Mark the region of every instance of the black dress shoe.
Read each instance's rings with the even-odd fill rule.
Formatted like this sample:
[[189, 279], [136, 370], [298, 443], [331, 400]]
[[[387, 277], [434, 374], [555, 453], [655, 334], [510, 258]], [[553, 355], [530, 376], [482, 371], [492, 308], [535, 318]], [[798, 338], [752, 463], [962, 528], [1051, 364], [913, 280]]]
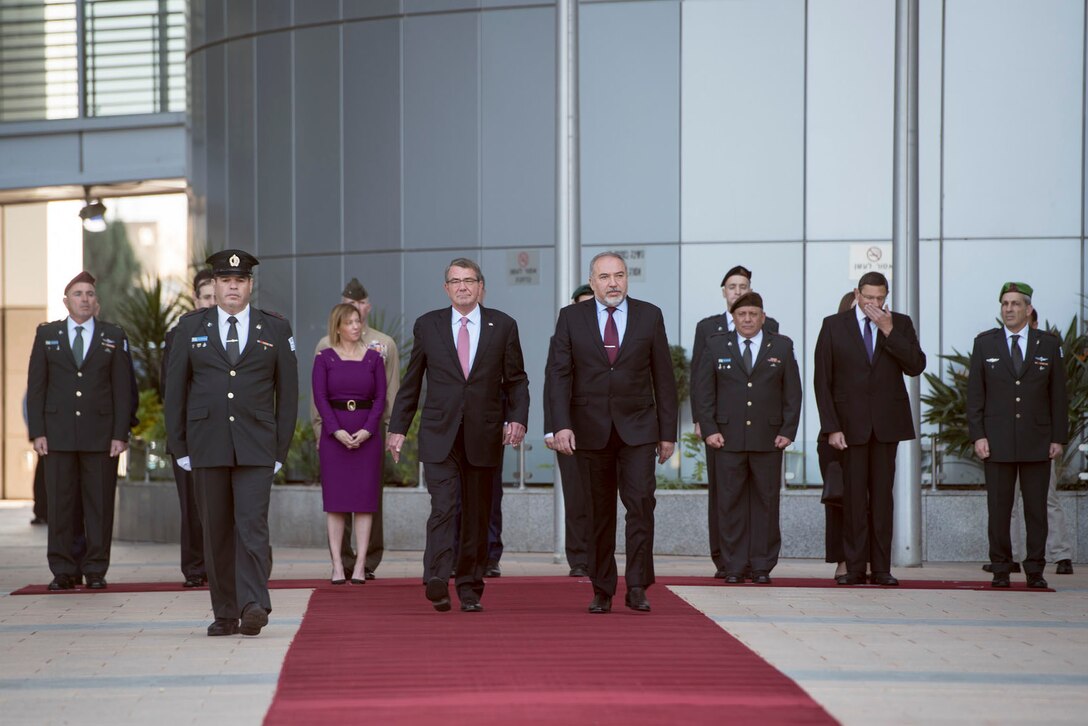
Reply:
[[31, 525], [42, 525], [47, 524], [47, 520], [43, 518], [35, 516], [30, 522]]
[[502, 573], [500, 568], [498, 562], [488, 562], [483, 573], [485, 578], [491, 578], [500, 577]]
[[1047, 582], [1041, 574], [1029, 575], [1027, 577], [1027, 587], [1035, 589], [1046, 589], [1049, 587]]
[[1008, 573], [995, 573], [991, 583], [992, 588], [1010, 588], [1010, 581]]
[[724, 580], [726, 584], [740, 584], [744, 582], [744, 579], [742, 575], [728, 574], [724, 576]]
[[595, 593], [592, 601], [587, 611], [592, 614], [603, 614], [611, 612], [611, 604], [612, 598], [606, 594], [600, 593]]
[[850, 586], [862, 585], [866, 584], [866, 579], [865, 575], [860, 575], [852, 573], [848, 573], [835, 578], [837, 585]]
[[1071, 559], [1064, 559], [1057, 562], [1056, 573], [1060, 575], [1075, 574], [1072, 566]]
[[467, 600], [461, 602], [460, 608], [462, 612], [482, 612], [483, 610], [482, 604], [477, 600]]
[[429, 580], [426, 587], [426, 597], [432, 604], [435, 610], [441, 612], [449, 611], [451, 608], [451, 604], [448, 592], [448, 582], [439, 577], [434, 577]]
[[213, 623], [208, 626], [207, 631], [207, 635], [211, 637], [220, 636], [227, 636], [239, 633], [238, 619], [217, 618]]
[[588, 577], [588, 572], [587, 568], [583, 565], [575, 565], [570, 568], [569, 575], [571, 577]]
[[254, 603], [250, 603], [243, 609], [239, 631], [242, 635], [253, 636], [258, 635], [268, 622], [268, 614], [264, 608]]
[[899, 580], [889, 573], [873, 573], [870, 577], [870, 582], [873, 584], [883, 586], [899, 586]]
[[[1013, 562], [1015, 563], [1011, 563], [1009, 572], [1013, 573], [1021, 573], [1021, 564]], [[993, 567], [992, 563], [987, 563], [982, 566], [983, 571], [991, 573], [993, 572]]]
[[632, 587], [627, 592], [625, 596], [625, 605], [631, 609], [642, 612], [650, 612], [651, 608], [645, 593], [645, 589], [641, 587]]
[[365, 574], [363, 579], [355, 578], [351, 578], [350, 582], [354, 585], [366, 585], [366, 579]]
[[373, 580], [377, 578], [373, 570], [369, 569], [365, 569], [364, 572], [366, 580]]
[[771, 584], [771, 579], [769, 573], [761, 572], [754, 572], [753, 575], [752, 582], [755, 584]]
[[71, 577], [67, 575], [56, 575], [48, 586], [48, 590], [52, 591], [56, 591], [73, 589], [74, 583]]
[[93, 574], [89, 574], [85, 575], [88, 588], [98, 590], [107, 588], [107, 583], [103, 575]]
[[186, 577], [182, 587], [191, 588], [201, 587], [206, 581], [206, 577], [198, 575], [190, 575]]

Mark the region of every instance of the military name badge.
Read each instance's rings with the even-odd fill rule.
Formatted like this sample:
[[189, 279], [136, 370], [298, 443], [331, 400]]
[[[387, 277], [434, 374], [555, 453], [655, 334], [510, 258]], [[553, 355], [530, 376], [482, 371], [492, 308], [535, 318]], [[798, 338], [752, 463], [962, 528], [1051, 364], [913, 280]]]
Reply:
[[208, 337], [206, 334], [201, 336], [193, 336], [191, 339], [191, 348], [202, 348], [207, 347]]
[[717, 361], [718, 370], [725, 370], [731, 368], [731, 358], [719, 358]]
[[295, 353], [296, 347], [295, 341], [293, 337], [293, 336], [289, 338], [289, 346], [291, 351]]
[[45, 339], [44, 343], [47, 349], [53, 348], [54, 349], [59, 349], [61, 344], [59, 340]]
[[1035, 356], [1035, 364], [1041, 367], [1049, 366], [1050, 362], [1048, 357], [1040, 356]]

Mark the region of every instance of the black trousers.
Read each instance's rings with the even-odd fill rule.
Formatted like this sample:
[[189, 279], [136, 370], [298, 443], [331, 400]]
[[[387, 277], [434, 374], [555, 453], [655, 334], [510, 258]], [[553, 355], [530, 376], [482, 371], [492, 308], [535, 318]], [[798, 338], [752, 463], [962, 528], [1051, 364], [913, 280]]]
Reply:
[[33, 510], [33, 517], [48, 521], [48, 500], [45, 482], [45, 467], [43, 457], [38, 456], [36, 463], [33, 485], [33, 495], [34, 499]]
[[[495, 467], [492, 479], [491, 505], [488, 524], [487, 564], [498, 564], [504, 551], [504, 547], [501, 536], [502, 532], [503, 466], [502, 461], [505, 453], [504, 446], [499, 466]], [[460, 532], [461, 512], [461, 505], [459, 499], [456, 514], [457, 531]], [[454, 541], [454, 561], [459, 557], [459, 535]]]
[[193, 472], [198, 507], [204, 531], [204, 555], [214, 615], [218, 618], [237, 619], [246, 605], [254, 603], [271, 612], [268, 584], [272, 567], [272, 555], [269, 539], [268, 513], [273, 471], [273, 467], [236, 466], [229, 467], [195, 468]]
[[1010, 525], [1016, 479], [1019, 474], [1022, 495], [1026, 534], [1026, 557], [1023, 564], [1024, 572], [1028, 575], [1041, 575], [1044, 571], [1046, 543], [1048, 534], [1047, 499], [1049, 484], [1050, 460], [1038, 462], [1016, 462], [1010, 463], [985, 461], [984, 465], [987, 493], [989, 554], [993, 572], [1008, 574], [1011, 568], [1012, 552]]
[[779, 520], [782, 452], [735, 452], [718, 450], [713, 487], [717, 489], [717, 518], [722, 536], [722, 556], [724, 568], [727, 574], [740, 576], [749, 565], [754, 573], [768, 573], [777, 565], [781, 544]]
[[[45, 476], [48, 505], [48, 534], [47, 557], [53, 575], [77, 576], [82, 568], [82, 574], [105, 576], [109, 568], [112, 537], [118, 459], [105, 452], [74, 452], [53, 450], [45, 458]], [[86, 551], [81, 564], [74, 553], [81, 519], [86, 539]], [[78, 515], [81, 506], [82, 518]]]
[[848, 572], [857, 575], [865, 575], [867, 562], [873, 574], [890, 573], [891, 545], [893, 522], [893, 502], [892, 491], [898, 442], [887, 443], [877, 441], [874, 436], [868, 443], [858, 445], [850, 444], [843, 452], [844, 479], [843, 518], [844, 551]]
[[[825, 562], [845, 562], [843, 539], [843, 508], [841, 504], [825, 504]], [[840, 452], [829, 445], [825, 439], [819, 439], [817, 443], [817, 452], [821, 477], [826, 478], [828, 468], [833, 461], [837, 461], [842, 465], [842, 457]]]
[[715, 486], [717, 461], [719, 450], [704, 444], [708, 489], [708, 527], [710, 555], [717, 571], [726, 571], [725, 561], [722, 555], [723, 546], [722, 541], [722, 532], [719, 520], [718, 488]]
[[588, 552], [590, 528], [590, 507], [588, 487], [580, 475], [578, 464], [575, 457], [560, 454], [557, 458], [562, 480], [562, 489], [564, 498], [565, 520], [565, 549], [568, 566], [572, 568], [579, 566], [589, 568]]
[[203, 529], [197, 504], [193, 474], [184, 470], [174, 460], [173, 468], [180, 506], [180, 564], [182, 574], [187, 578], [193, 576], [201, 577], [206, 575], [203, 551]]
[[[373, 515], [364, 568], [368, 572], [375, 572], [383, 557], [384, 549], [383, 514], [385, 456], [384, 452], [380, 464], [380, 479], [382, 483], [378, 490], [378, 506]], [[356, 562], [356, 553], [352, 546], [353, 526], [353, 513], [344, 513], [345, 527], [341, 545], [341, 554], [343, 566], [346, 572], [352, 573]], [[377, 435], [380, 441], [385, 442], [386, 430], [383, 423]]]
[[624, 443], [614, 426], [606, 448], [593, 450], [579, 449], [575, 451], [582, 481], [589, 483], [591, 506], [590, 575], [595, 591], [613, 597], [617, 584], [617, 568], [615, 557], [617, 493], [626, 510], [626, 559], [625, 580], [627, 587], [648, 587], [655, 582], [653, 558], [655, 493], [656, 488], [655, 465], [656, 443], [630, 446]]
[[[464, 445], [463, 424], [459, 429], [450, 452], [442, 462], [424, 464], [425, 476], [431, 499], [431, 510], [427, 523], [426, 542], [424, 554], [424, 580], [438, 578], [446, 581], [456, 565], [456, 589], [460, 600], [479, 600], [484, 590], [484, 573], [488, 548], [488, 529], [491, 507], [494, 467], [473, 466], [468, 460]], [[459, 502], [461, 509], [461, 520], [458, 528], [457, 513]], [[455, 543], [458, 547], [455, 562]]]

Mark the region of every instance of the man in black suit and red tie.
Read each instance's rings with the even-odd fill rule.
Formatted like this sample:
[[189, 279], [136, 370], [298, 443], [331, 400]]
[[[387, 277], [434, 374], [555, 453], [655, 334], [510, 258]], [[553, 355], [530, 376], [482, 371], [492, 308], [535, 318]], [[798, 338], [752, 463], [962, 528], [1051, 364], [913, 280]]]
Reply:
[[[426, 595], [438, 612], [451, 609], [447, 580], [456, 565], [456, 588], [463, 612], [481, 612], [494, 470], [500, 464], [503, 445], [519, 445], [525, 436], [529, 403], [528, 385], [516, 321], [504, 313], [478, 304], [483, 290], [482, 273], [475, 261], [457, 257], [445, 270], [445, 290], [453, 305], [423, 314], [415, 322], [409, 363], [395, 401], [389, 423], [387, 446], [396, 462], [418, 406], [425, 375], [427, 391], [422, 410], [419, 434], [419, 452], [431, 497], [424, 560]], [[458, 499], [461, 503], [461, 522], [458, 536], [456, 518]], [[454, 563], [454, 541], [459, 535], [459, 555]]]
[[626, 606], [645, 613], [651, 609], [645, 590], [654, 583], [653, 546], [656, 478], [654, 460], [664, 463], [674, 452], [677, 426], [677, 392], [662, 312], [652, 304], [627, 297], [627, 268], [624, 260], [614, 252], [604, 252], [592, 258], [589, 282], [595, 298], [561, 309], [552, 345], [552, 361], [548, 368], [549, 407], [555, 430], [555, 449], [562, 454], [577, 456], [583, 482], [589, 485], [591, 505], [590, 575], [595, 593], [588, 612], [598, 614], [609, 613], [617, 582], [615, 551], [617, 490], [626, 510]]
[[843, 511], [847, 573], [835, 579], [839, 585], [857, 585], [866, 583], [866, 565], [870, 565], [873, 585], [898, 586], [898, 580], [890, 574], [893, 515], [893, 485], [898, 442], [917, 437], [903, 375], [918, 376], [925, 370], [926, 360], [910, 317], [884, 309], [889, 283], [883, 274], [871, 271], [862, 276], [855, 291], [856, 307], [824, 319], [815, 350], [814, 389], [823, 432], [829, 432], [828, 445], [843, 452], [844, 478]]
[[693, 411], [701, 426], [710, 456], [716, 461], [710, 486], [717, 491], [715, 517], [722, 535], [722, 555], [727, 584], [743, 583], [745, 567], [751, 566], [753, 583], [770, 584], [770, 573], [777, 563], [781, 544], [779, 512], [783, 450], [795, 440], [800, 418], [802, 394], [800, 376], [790, 338], [765, 330], [762, 296], [750, 291], [737, 299], [731, 310], [736, 330], [728, 333], [713, 333], [708, 337], [692, 379], [691, 399]]
[[970, 437], [974, 441], [975, 453], [984, 463], [987, 490], [989, 549], [994, 588], [1010, 587], [1009, 575], [1012, 565], [1010, 522], [1016, 479], [1019, 474], [1027, 536], [1024, 570], [1029, 588], [1048, 588], [1043, 575], [1048, 528], [1047, 505], [1051, 460], [1059, 458], [1068, 439], [1068, 399], [1066, 394], [1064, 361], [1060, 341], [1054, 334], [1030, 328], [1032, 288], [1024, 282], [1007, 282], [999, 295], [1003, 327], [986, 331], [976, 336], [968, 378], [967, 417]]

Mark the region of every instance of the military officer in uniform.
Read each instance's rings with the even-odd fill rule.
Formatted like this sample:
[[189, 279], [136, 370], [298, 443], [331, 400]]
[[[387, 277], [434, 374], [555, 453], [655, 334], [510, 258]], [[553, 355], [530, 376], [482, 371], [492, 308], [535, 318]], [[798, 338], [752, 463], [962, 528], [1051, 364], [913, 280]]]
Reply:
[[251, 307], [252, 271], [259, 261], [245, 251], [227, 249], [206, 259], [214, 274], [216, 307], [190, 312], [178, 324], [168, 362], [166, 393], [166, 419], [170, 449], [180, 467], [193, 473], [197, 502], [204, 529], [204, 555], [215, 619], [208, 629], [208, 636], [257, 635], [267, 623], [271, 605], [267, 586], [272, 564], [268, 524], [268, 508], [273, 475], [283, 466], [293, 434], [298, 404], [298, 378], [295, 343], [289, 322], [277, 314]]
[[[691, 371], [696, 371], [707, 337], [714, 334], [725, 334], [735, 331], [735, 322], [730, 310], [739, 298], [750, 291], [752, 272], [742, 265], [736, 265], [727, 271], [721, 280], [721, 292], [726, 304], [726, 310], [722, 313], [709, 316], [697, 322], [692, 350]], [[714, 463], [717, 457], [711, 455], [711, 447], [707, 445], [705, 458], [708, 478], [708, 525], [710, 554], [716, 568], [715, 577], [721, 579], [725, 577], [724, 559], [721, 554], [723, 533], [718, 529], [717, 504], [717, 493], [713, 483], [715, 479]], [[778, 333], [780, 324], [773, 318], [766, 317], [763, 324], [763, 330], [770, 333]], [[692, 407], [693, 419], [696, 435], [704, 438], [697, 418]], [[750, 576], [750, 568], [745, 567], [745, 574]]]
[[128, 343], [124, 332], [119, 326], [94, 318], [96, 298], [94, 277], [84, 271], [66, 285], [64, 303], [70, 315], [65, 319], [39, 325], [29, 363], [27, 406], [29, 432], [36, 453], [44, 458], [48, 508], [48, 563], [54, 576], [49, 590], [69, 590], [78, 583], [80, 565], [73, 555], [77, 508], [81, 505], [87, 546], [81, 567], [90, 589], [104, 589], [110, 557], [118, 457], [127, 447], [132, 403]]
[[794, 441], [799, 425], [802, 393], [798, 367], [790, 338], [764, 330], [763, 300], [757, 292], [747, 292], [736, 300], [731, 310], [736, 329], [729, 333], [713, 333], [708, 337], [693, 376], [691, 404], [706, 441], [709, 456], [715, 459], [711, 488], [717, 491], [715, 516], [722, 536], [722, 557], [728, 583], [743, 583], [745, 567], [751, 566], [753, 583], [770, 584], [770, 572], [777, 563], [781, 542], [779, 523], [780, 474], [784, 449]]
[[1012, 562], [1010, 523], [1016, 478], [1020, 477], [1027, 541], [1023, 567], [1029, 588], [1048, 588], [1043, 575], [1048, 528], [1047, 498], [1051, 460], [1060, 457], [1068, 438], [1067, 400], [1062, 350], [1057, 336], [1029, 327], [1033, 289], [1024, 282], [1006, 282], [999, 295], [1003, 326], [977, 335], [971, 357], [968, 379], [967, 415], [969, 431], [977, 455], [984, 463], [987, 492], [989, 553], [993, 575], [992, 587], [1009, 587]]

